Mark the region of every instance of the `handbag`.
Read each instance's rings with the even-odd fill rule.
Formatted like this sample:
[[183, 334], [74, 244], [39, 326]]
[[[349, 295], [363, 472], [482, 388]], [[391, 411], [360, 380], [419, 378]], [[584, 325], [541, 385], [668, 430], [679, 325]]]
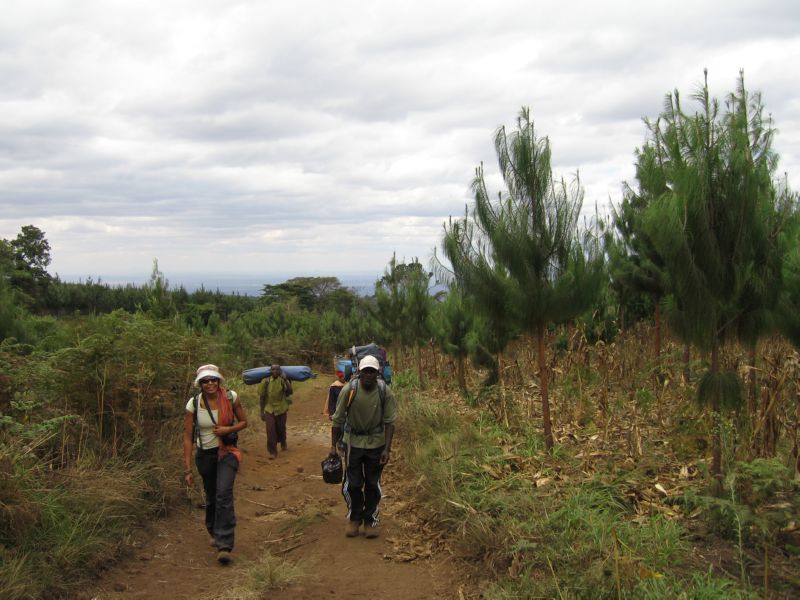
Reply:
[[342, 461], [338, 454], [336, 455], [329, 455], [321, 462], [323, 482], [330, 484], [340, 484], [343, 479], [343, 468]]

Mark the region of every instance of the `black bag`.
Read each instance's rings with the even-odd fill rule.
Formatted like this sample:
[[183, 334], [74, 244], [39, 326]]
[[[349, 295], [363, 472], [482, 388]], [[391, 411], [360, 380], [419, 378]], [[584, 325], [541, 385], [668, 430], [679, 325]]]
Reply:
[[323, 482], [331, 484], [340, 484], [343, 479], [343, 467], [341, 459], [338, 455], [334, 456], [330, 455], [321, 462]]

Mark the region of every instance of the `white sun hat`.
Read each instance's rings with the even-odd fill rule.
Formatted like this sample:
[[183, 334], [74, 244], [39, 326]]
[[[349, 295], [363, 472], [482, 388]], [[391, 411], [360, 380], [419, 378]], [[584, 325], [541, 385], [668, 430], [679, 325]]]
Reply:
[[372, 368], [376, 370], [376, 371], [380, 371], [380, 365], [378, 360], [375, 356], [368, 355], [359, 361], [358, 365], [359, 371], [360, 371], [366, 368]]
[[209, 377], [217, 378], [221, 381], [224, 381], [224, 378], [220, 372], [219, 367], [213, 364], [205, 364], [207, 365], [200, 366], [197, 370], [196, 377], [194, 381], [196, 386], [202, 378]]

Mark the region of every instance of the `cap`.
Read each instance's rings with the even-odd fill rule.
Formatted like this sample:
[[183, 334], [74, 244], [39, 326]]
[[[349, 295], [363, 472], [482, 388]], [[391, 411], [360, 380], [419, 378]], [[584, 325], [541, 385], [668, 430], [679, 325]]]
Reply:
[[380, 371], [380, 365], [378, 360], [375, 356], [368, 355], [359, 361], [359, 372], [367, 368], [372, 368], [376, 370], [376, 371]]

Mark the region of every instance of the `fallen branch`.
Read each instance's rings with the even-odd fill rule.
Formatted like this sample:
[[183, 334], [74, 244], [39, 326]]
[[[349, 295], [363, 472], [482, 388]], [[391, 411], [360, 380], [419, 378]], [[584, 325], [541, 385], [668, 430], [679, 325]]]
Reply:
[[268, 509], [271, 510], [280, 510], [272, 506], [259, 502], [251, 500], [246, 498], [242, 498], [242, 500], [255, 504]]
[[316, 539], [312, 539], [314, 540], [310, 540], [302, 541], [288, 548], [282, 549], [277, 551], [278, 554], [284, 554], [288, 553], [297, 548], [310, 542], [314, 542], [318, 540]]

